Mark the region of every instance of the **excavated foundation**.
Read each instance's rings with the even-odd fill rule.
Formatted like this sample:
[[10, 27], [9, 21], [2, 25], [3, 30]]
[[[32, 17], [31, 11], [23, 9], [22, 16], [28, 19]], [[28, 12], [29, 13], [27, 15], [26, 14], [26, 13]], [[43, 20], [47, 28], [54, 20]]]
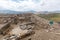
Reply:
[[[30, 13], [28, 14], [27, 12], [26, 14], [15, 14], [15, 15], [9, 14], [9, 15], [5, 14], [5, 15], [0, 16], [0, 35], [1, 37], [0, 38], [1, 40], [31, 40], [32, 39], [32, 40], [49, 40], [49, 36], [51, 40], [51, 37], [50, 34], [51, 34], [53, 35], [56, 36], [55, 34], [51, 33], [50, 32], [55, 32], [56, 29], [59, 29], [59, 27], [58, 24], [55, 21], [54, 24], [52, 25], [53, 30], [50, 30], [51, 27], [51, 25], [49, 25], [49, 20], [46, 20], [47, 19], [42, 18], [34, 14]], [[55, 37], [52, 37], [52, 39], [54, 40], [53, 38]], [[48, 36], [48, 38], [45, 37]], [[44, 35], [44, 34], [46, 34]], [[40, 35], [42, 35], [40, 36]], [[49, 32], [48, 31], [49, 31]], [[48, 33], [47, 32], [48, 32]], [[46, 39], [45, 38], [46, 38]]]

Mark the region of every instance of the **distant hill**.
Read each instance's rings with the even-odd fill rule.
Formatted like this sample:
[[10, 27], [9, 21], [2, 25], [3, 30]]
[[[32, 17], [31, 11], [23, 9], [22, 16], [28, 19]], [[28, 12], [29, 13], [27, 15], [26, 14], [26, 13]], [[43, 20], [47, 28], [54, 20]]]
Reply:
[[0, 10], [0, 13], [7, 14], [17, 14], [21, 13], [21, 12], [9, 10]]
[[30, 12], [32, 13], [37, 12], [33, 10], [25, 11], [18, 11], [6, 10], [0, 10], [0, 15], [1, 13], [6, 14], [18, 14]]

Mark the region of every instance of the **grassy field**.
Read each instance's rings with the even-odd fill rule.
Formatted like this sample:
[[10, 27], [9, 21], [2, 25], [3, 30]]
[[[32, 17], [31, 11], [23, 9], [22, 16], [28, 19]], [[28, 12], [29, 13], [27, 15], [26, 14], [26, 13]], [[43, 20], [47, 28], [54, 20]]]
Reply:
[[53, 13], [55, 14], [51, 13], [53, 14], [41, 14], [37, 16], [39, 16], [46, 19], [55, 21], [56, 22], [60, 22], [60, 13]]

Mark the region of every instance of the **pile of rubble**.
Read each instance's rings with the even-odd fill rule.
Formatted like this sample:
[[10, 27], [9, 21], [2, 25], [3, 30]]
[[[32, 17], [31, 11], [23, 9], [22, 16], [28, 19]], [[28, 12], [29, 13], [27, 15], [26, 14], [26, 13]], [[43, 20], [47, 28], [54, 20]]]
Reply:
[[[37, 30], [40, 30], [40, 29], [46, 29], [49, 30], [51, 28], [51, 25], [49, 25], [49, 21], [34, 14], [16, 14], [16, 15], [14, 15], [14, 17], [12, 16], [12, 17], [4, 17], [1, 19], [3, 23], [3, 20], [4, 20], [4, 22], [6, 22], [6, 23], [3, 24], [6, 24], [6, 26], [4, 26], [1, 28], [3, 30], [3, 33], [4, 33], [4, 31], [8, 33], [4, 35], [6, 37], [3, 38], [3, 40], [19, 40], [27, 36], [32, 34], [35, 34], [35, 33]], [[54, 22], [54, 23], [52, 27], [53, 28], [55, 29], [60, 27], [58, 27], [58, 24]], [[4, 27], [8, 27], [8, 28], [6, 28], [3, 30]], [[9, 29], [5, 31], [5, 29]], [[9, 27], [7, 25], [10, 25]], [[9, 28], [11, 28], [10, 30]], [[11, 26], [11, 25], [13, 25]], [[7, 19], [6, 19], [7, 18]], [[7, 21], [7, 22], [6, 21]], [[7, 24], [6, 23], [7, 23]], [[30, 40], [31, 40], [31, 39]]]

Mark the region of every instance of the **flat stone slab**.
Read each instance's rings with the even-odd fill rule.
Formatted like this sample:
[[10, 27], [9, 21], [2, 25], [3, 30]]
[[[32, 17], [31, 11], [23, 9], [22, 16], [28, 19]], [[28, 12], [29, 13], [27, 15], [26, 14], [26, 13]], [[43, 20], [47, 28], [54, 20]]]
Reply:
[[0, 31], [5, 25], [7, 24], [0, 24]]

